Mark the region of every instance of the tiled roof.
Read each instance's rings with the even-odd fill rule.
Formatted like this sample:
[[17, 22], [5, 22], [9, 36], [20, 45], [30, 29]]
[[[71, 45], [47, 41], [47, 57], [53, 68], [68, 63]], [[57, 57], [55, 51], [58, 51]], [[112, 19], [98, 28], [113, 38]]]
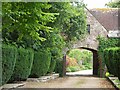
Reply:
[[114, 8], [94, 8], [96, 9], [91, 9], [89, 10], [94, 17], [100, 22], [98, 23], [102, 23], [100, 24], [105, 28], [106, 28], [107, 31], [112, 30], [120, 30], [120, 25], [119, 20], [120, 22], [120, 18], [119, 14], [120, 16], [120, 11], [118, 9]]

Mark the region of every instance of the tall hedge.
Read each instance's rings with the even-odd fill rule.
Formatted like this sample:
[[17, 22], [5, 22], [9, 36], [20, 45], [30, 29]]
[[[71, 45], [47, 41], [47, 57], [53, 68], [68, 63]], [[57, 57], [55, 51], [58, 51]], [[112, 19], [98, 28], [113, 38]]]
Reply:
[[[119, 47], [120, 46], [120, 42], [119, 38], [105, 38], [100, 36], [97, 38], [99, 42], [98, 51], [98, 53], [99, 61], [101, 65], [100, 65], [98, 74], [102, 76], [103, 78], [105, 75], [104, 71], [105, 72], [106, 72], [105, 63], [104, 56], [103, 58], [104, 54], [103, 56], [104, 49], [114, 47]], [[102, 69], [102, 73], [100, 73], [101, 71]]]
[[120, 70], [119, 72], [120, 68], [120, 57], [119, 59], [120, 55], [119, 57], [120, 53], [120, 47], [115, 47], [111, 48], [108, 48], [104, 50], [104, 59], [109, 72], [114, 75], [119, 77], [120, 80]]
[[48, 72], [48, 73], [52, 73], [54, 70], [56, 65], [56, 61], [53, 57], [51, 60], [50, 66]]
[[54, 70], [57, 74], [58, 72], [61, 78], [63, 75], [63, 61], [61, 57], [60, 59], [56, 60], [56, 63], [55, 70]]
[[31, 72], [31, 70], [33, 62], [34, 52], [31, 50], [22, 48], [18, 48], [18, 53], [16, 62], [14, 72], [12, 76], [10, 81], [14, 81], [25, 80], [27, 79]]
[[45, 75], [46, 75], [47, 71], [49, 70], [51, 59], [51, 54], [49, 50], [45, 49], [46, 50], [43, 49], [39, 51], [36, 51], [34, 54], [34, 59], [31, 73], [30, 77], [39, 77]]
[[0, 85], [3, 84], [2, 85], [6, 83], [7, 83], [7, 82], [10, 78], [13, 73], [14, 68], [16, 61], [17, 53], [17, 49], [13, 46], [3, 44], [2, 47], [2, 83], [1, 82]]
[[112, 74], [111, 65], [109, 58], [110, 58], [109, 55], [109, 50], [107, 49], [105, 49], [103, 53], [103, 58], [108, 69], [108, 72]]

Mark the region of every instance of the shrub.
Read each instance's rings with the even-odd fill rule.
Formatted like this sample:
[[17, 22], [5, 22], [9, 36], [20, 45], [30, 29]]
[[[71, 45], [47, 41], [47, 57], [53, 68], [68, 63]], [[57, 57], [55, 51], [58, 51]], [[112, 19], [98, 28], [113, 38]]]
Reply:
[[47, 50], [36, 51], [34, 54], [34, 59], [31, 73], [30, 77], [39, 77], [43, 75], [47, 75], [46, 74], [49, 69], [51, 60], [51, 52], [50, 54], [49, 50], [45, 49]]
[[70, 67], [67, 67], [66, 70], [66, 72], [71, 72], [71, 71]]
[[51, 59], [50, 67], [49, 68], [48, 73], [52, 73], [54, 71], [56, 63], [56, 60], [55, 59]]
[[[105, 66], [105, 61], [103, 56], [105, 55], [103, 55], [104, 49], [114, 47], [119, 47], [120, 46], [120, 42], [119, 38], [105, 38], [100, 36], [97, 38], [99, 42], [98, 51], [98, 55], [99, 61], [101, 65], [99, 67], [99, 72], [98, 72], [100, 76], [100, 70], [104, 71], [102, 72], [106, 71]], [[105, 73], [103, 73], [103, 78], [105, 75]], [[109, 67], [108, 66], [108, 68], [109, 68]]]
[[[86, 50], [82, 49], [84, 50], [78, 49], [72, 49], [69, 53], [67, 57], [66, 58], [67, 62], [67, 66], [78, 66], [81, 68], [77, 68], [80, 70], [87, 69], [92, 69], [92, 65], [93, 53], [90, 51]], [[77, 70], [77, 69], [76, 68], [76, 70]]]
[[72, 66], [78, 66], [77, 60], [74, 58], [70, 58], [70, 57], [66, 55], [66, 61], [67, 67]]
[[10, 80], [11, 81], [26, 80], [30, 74], [32, 65], [33, 63], [34, 52], [31, 50], [30, 49], [18, 48], [18, 53], [16, 62], [14, 72]]
[[119, 77], [120, 80], [120, 70], [119, 72], [120, 68], [120, 57], [119, 59], [120, 51], [120, 47], [115, 47], [111, 48], [108, 48], [104, 50], [104, 59], [109, 72], [111, 72], [109, 73]]
[[58, 73], [59, 73], [60, 77], [64, 76], [63, 75], [63, 62], [62, 58], [60, 58], [56, 60], [55, 72]]
[[79, 64], [78, 64], [76, 59], [75, 58], [71, 58], [68, 56], [66, 56], [66, 60], [67, 64], [66, 71], [69, 72], [73, 72], [81, 70], [80, 69], [79, 65], [80, 66]]
[[92, 69], [92, 64], [90, 63], [86, 63], [84, 66], [84, 70]]
[[[2, 47], [2, 85], [6, 83], [7, 83], [7, 82], [10, 78], [13, 73], [14, 68], [16, 61], [17, 53], [17, 49], [13, 46], [3, 44]], [[0, 82], [0, 84], [1, 84], [1, 83]]]
[[71, 72], [79, 71], [80, 69], [80, 67], [78, 66], [70, 66], [69, 68]]

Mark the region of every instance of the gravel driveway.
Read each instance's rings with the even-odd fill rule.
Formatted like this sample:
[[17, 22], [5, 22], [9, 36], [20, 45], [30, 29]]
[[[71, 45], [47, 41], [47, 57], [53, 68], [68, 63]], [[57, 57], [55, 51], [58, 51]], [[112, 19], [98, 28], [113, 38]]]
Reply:
[[99, 90], [115, 90], [113, 86], [112, 86], [110, 82], [108, 82], [106, 78], [102, 78], [91, 76], [66, 76], [68, 77], [61, 78], [57, 78], [57, 79], [46, 82], [28, 82], [22, 87], [20, 88], [86, 88], [90, 89], [91, 88], [96, 88], [94, 89], [98, 88], [102, 88]]

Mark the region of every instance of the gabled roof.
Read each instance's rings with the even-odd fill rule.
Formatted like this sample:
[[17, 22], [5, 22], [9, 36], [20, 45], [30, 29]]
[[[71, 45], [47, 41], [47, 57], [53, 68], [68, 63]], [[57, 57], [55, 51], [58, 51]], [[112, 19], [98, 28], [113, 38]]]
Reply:
[[120, 25], [119, 20], [120, 22], [120, 18], [119, 14], [120, 16], [120, 11], [116, 8], [95, 8], [93, 9], [89, 9], [90, 13], [100, 22], [98, 23], [102, 23], [100, 24], [105, 28], [106, 28], [107, 31], [114, 30], [120, 30]]

